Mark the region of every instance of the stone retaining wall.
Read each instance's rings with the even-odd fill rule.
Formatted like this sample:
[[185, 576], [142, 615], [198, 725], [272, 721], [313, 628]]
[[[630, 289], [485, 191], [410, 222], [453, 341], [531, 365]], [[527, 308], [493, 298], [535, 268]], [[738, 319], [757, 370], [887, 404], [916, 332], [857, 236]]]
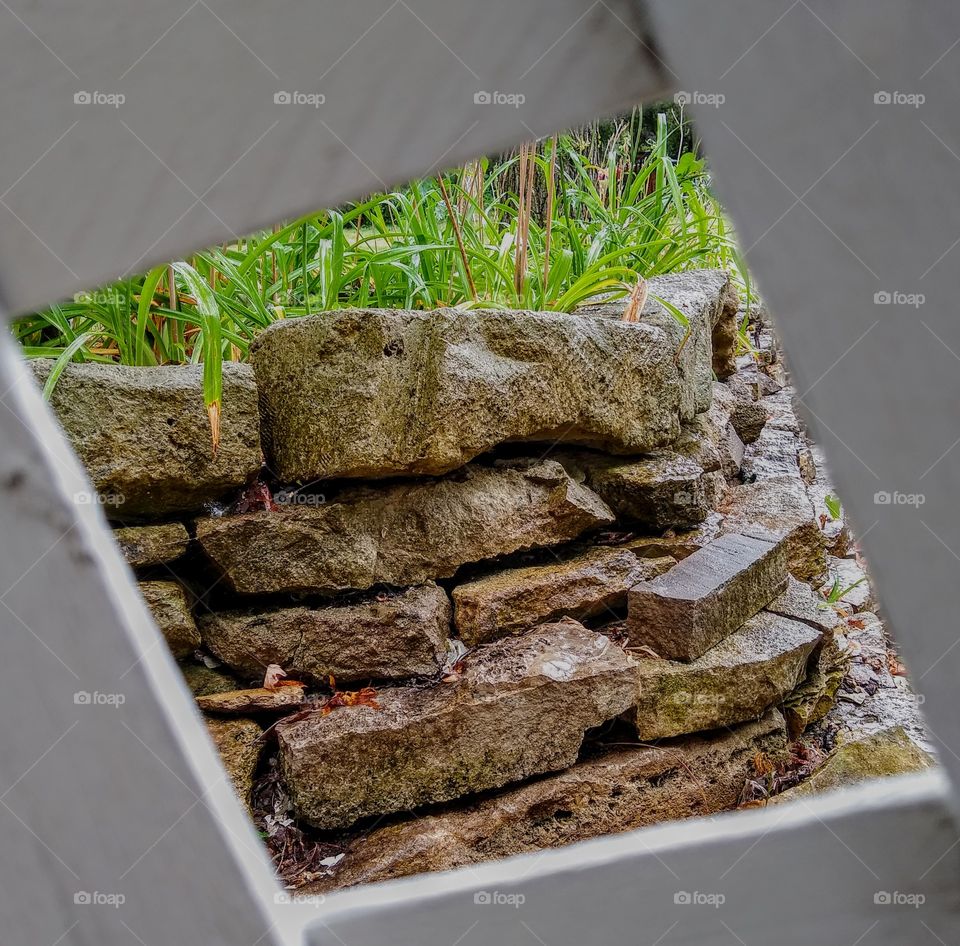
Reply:
[[[52, 405], [85, 465], [161, 630], [211, 721], [211, 730], [238, 788], [269, 838], [293, 817], [305, 834], [348, 855], [342, 875], [295, 877], [324, 887], [473, 861], [732, 806], [748, 778], [762, 778], [784, 753], [787, 729], [778, 708], [802, 683], [808, 705], [828, 707], [816, 668], [833, 629], [808, 583], [824, 575], [826, 538], [808, 490], [816, 470], [778, 372], [733, 357], [737, 300], [725, 273], [706, 271], [651, 280], [649, 304], [636, 324], [619, 320], [620, 306], [594, 306], [577, 313], [343, 311], [276, 323], [252, 345], [251, 364], [227, 366], [220, 450], [212, 455], [197, 369], [70, 365], [55, 390]], [[411, 810], [429, 812], [422, 833], [400, 824]], [[686, 314], [684, 327], [654, 299], [658, 295]], [[369, 835], [370, 818], [398, 821]], [[678, 771], [690, 772], [701, 788], [680, 785]], [[263, 785], [280, 786], [268, 811]]]

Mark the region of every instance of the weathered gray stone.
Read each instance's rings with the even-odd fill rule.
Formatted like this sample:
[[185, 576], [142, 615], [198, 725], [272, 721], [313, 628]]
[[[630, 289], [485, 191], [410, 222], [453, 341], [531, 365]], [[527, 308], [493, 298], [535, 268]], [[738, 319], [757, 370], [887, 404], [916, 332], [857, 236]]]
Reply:
[[403, 877], [422, 872], [447, 870], [522, 853], [535, 852], [579, 841], [674, 820], [716, 813], [736, 806], [746, 780], [756, 775], [753, 763], [759, 752], [774, 762], [785, 756], [786, 742], [782, 719], [775, 710], [760, 720], [724, 732], [677, 741], [667, 745], [631, 747], [590, 758], [565, 771], [482, 800], [470, 806], [384, 827], [354, 841], [332, 875], [302, 889], [305, 894], [323, 893], [333, 889]]
[[209, 732], [220, 755], [224, 766], [238, 796], [246, 806], [250, 805], [254, 774], [264, 745], [261, 739], [262, 729], [253, 719], [214, 720], [209, 718], [206, 723]]
[[320, 829], [345, 827], [366, 816], [391, 813], [496, 787], [536, 774], [565, 768], [575, 762], [585, 731], [622, 713], [636, 697], [636, 665], [622, 650], [606, 638], [568, 620], [484, 645], [466, 657], [458, 680], [428, 688], [397, 688], [378, 691], [378, 708], [359, 704], [277, 725], [281, 772], [297, 815]]
[[796, 414], [793, 398], [795, 391], [791, 388], [785, 388], [777, 393], [765, 398], [763, 402], [768, 414], [768, 425], [773, 429], [780, 429], [789, 431], [797, 434], [801, 433], [801, 424]]
[[773, 427], [765, 427], [754, 442], [745, 448], [742, 463], [743, 474], [753, 480], [758, 480], [787, 477], [803, 480], [800, 459], [804, 444], [798, 435], [791, 431]]
[[[715, 270], [693, 270], [663, 276], [648, 283], [649, 295], [643, 318], [647, 324], [656, 325], [672, 337], [682, 378], [686, 382], [681, 389], [681, 418], [686, 419], [709, 408], [715, 368], [717, 377], [722, 378], [736, 368], [728, 347], [731, 341], [731, 322], [735, 319], [737, 296], [726, 272]], [[689, 324], [684, 326], [656, 300], [656, 296], [666, 299], [687, 316]]]
[[240, 684], [237, 679], [222, 669], [208, 667], [203, 663], [183, 662], [178, 664], [188, 687], [195, 696], [204, 696], [212, 694], [234, 691], [240, 688]]
[[574, 482], [555, 461], [503, 464], [493, 468], [473, 464], [444, 479], [415, 481], [346, 493], [335, 503], [318, 507], [285, 507], [280, 510], [199, 520], [196, 537], [203, 550], [224, 573], [229, 586], [241, 593], [298, 592], [334, 592], [349, 589], [365, 589], [379, 583], [406, 586], [453, 575], [462, 564], [490, 559], [522, 549], [547, 546], [575, 538], [586, 530], [612, 522], [615, 516], [595, 494]]
[[445, 591], [433, 583], [347, 605], [318, 608], [298, 607], [263, 610], [222, 612], [205, 616], [199, 624], [204, 643], [221, 661], [248, 678], [263, 677], [265, 667], [272, 664], [325, 683], [331, 674], [341, 684], [369, 679], [399, 679], [436, 674], [443, 665], [450, 622], [450, 603]]
[[283, 684], [274, 689], [257, 688], [215, 693], [197, 697], [197, 704], [202, 711], [213, 714], [231, 716], [263, 713], [290, 712], [304, 703], [305, 689], [302, 684]]
[[756, 718], [792, 691], [805, 676], [808, 659], [821, 638], [821, 633], [810, 626], [761, 611], [738, 630], [691, 664], [649, 658], [639, 659], [639, 699], [626, 716], [636, 727], [640, 740], [650, 740], [713, 729]]
[[661, 577], [633, 586], [628, 597], [628, 632], [631, 645], [649, 647], [662, 658], [688, 661], [697, 658], [743, 624], [785, 589], [787, 580], [785, 546], [729, 533], [695, 552]]
[[717, 539], [722, 531], [723, 516], [715, 511], [708, 514], [707, 518], [694, 529], [680, 531], [668, 530], [663, 536], [640, 536], [625, 543], [623, 547], [628, 548], [637, 554], [649, 557], [669, 555], [679, 560], [687, 557]]
[[761, 402], [743, 399], [738, 399], [734, 410], [731, 416], [731, 423], [744, 444], [751, 444], [760, 436], [767, 421], [767, 411]]
[[[135, 367], [88, 363], [68, 365], [57, 383], [50, 402], [67, 437], [87, 471], [102, 502], [111, 518], [156, 518], [197, 509], [246, 483], [261, 467], [260, 426], [256, 386], [249, 365], [230, 363], [224, 365], [220, 446], [214, 456], [209, 422], [203, 399], [202, 366]], [[46, 379], [52, 363], [45, 359], [30, 362], [40, 384]]]
[[865, 737], [892, 726], [902, 725], [917, 744], [928, 749], [935, 749], [937, 744], [927, 729], [921, 711], [921, 700], [914, 691], [893, 643], [882, 621], [871, 612], [861, 612], [845, 620], [846, 627], [836, 630], [837, 641], [849, 654], [849, 664], [837, 700], [824, 720], [823, 725], [838, 729], [852, 739]]
[[732, 282], [726, 285], [721, 301], [722, 305], [721, 311], [714, 324], [711, 341], [713, 354], [712, 361], [713, 374], [720, 380], [730, 377], [737, 370], [736, 355], [738, 345], [739, 311], [740, 300], [737, 291]]
[[682, 425], [680, 434], [672, 449], [683, 456], [697, 464], [705, 473], [709, 473], [721, 470], [721, 457], [716, 438], [712, 435], [706, 422], [699, 422], [696, 418], [691, 422]]
[[726, 477], [731, 480], [742, 471], [745, 452], [745, 446], [731, 423], [727, 428], [725, 436], [720, 445], [721, 467]]
[[719, 471], [705, 473], [701, 480], [708, 509], [714, 509], [720, 506], [725, 498], [728, 487], [727, 480], [723, 473]]
[[144, 581], [139, 583], [140, 591], [171, 651], [175, 657], [186, 657], [200, 646], [200, 637], [183, 588], [175, 581]]
[[119, 528], [114, 531], [114, 537], [128, 563], [133, 567], [146, 567], [164, 564], [175, 560], [186, 552], [189, 542], [189, 536], [185, 527], [180, 521], [160, 524]]
[[565, 441], [626, 454], [643, 453], [666, 445], [677, 436], [680, 422], [702, 409], [704, 383], [709, 389], [711, 373], [710, 333], [723, 308], [722, 295], [730, 279], [720, 271], [699, 271], [651, 280], [651, 293], [662, 295], [690, 315], [693, 333], [677, 357], [685, 331], [652, 297], [640, 322], [578, 314], [437, 309], [429, 311], [343, 310], [273, 323], [250, 347], [261, 397], [264, 440], [272, 468], [283, 481], [448, 473], [503, 441]]
[[689, 444], [692, 437], [702, 440], [711, 445], [718, 459], [718, 466], [714, 467], [709, 463], [702, 463], [705, 470], [720, 468], [729, 479], [739, 471], [739, 461], [742, 457], [742, 445], [735, 431], [731, 434], [730, 418], [736, 405], [736, 397], [727, 385], [716, 382], [712, 384], [710, 400], [705, 410], [697, 414], [682, 430], [676, 449], [690, 456]]
[[902, 727], [897, 726], [858, 740], [843, 743], [823, 766], [804, 782], [774, 797], [771, 801], [777, 803], [858, 784], [866, 780], [922, 771], [936, 764], [934, 758], [912, 741]]
[[766, 609], [776, 614], [808, 624], [825, 633], [831, 632], [843, 623], [833, 608], [825, 603], [825, 599], [808, 584], [789, 576], [786, 590], [769, 604]]
[[807, 678], [790, 694], [784, 699], [782, 708], [791, 739], [797, 739], [810, 726], [824, 718], [835, 705], [837, 693], [850, 664], [850, 654], [846, 647], [840, 645], [841, 635], [832, 631], [827, 631], [811, 659]]
[[704, 470], [694, 461], [677, 453], [665, 451], [635, 461], [619, 462], [598, 456], [585, 459], [586, 482], [619, 516], [658, 530], [674, 527], [691, 528], [703, 521], [709, 511], [703, 482]]
[[641, 581], [648, 580], [664, 572], [676, 562], [673, 557], [641, 558], [627, 549], [611, 548], [595, 548], [571, 558], [535, 566], [504, 570], [458, 586], [453, 590], [454, 622], [461, 640], [471, 646], [565, 617], [581, 620], [598, 615], [616, 616], [615, 609], [625, 609], [628, 589]]
[[877, 610], [877, 601], [866, 569], [854, 558], [837, 558], [829, 555], [827, 562], [829, 580], [822, 589], [825, 594], [829, 594], [835, 586], [840, 596], [837, 603], [842, 607], [854, 612]]
[[798, 579], [812, 581], [821, 577], [825, 571], [824, 541], [810, 499], [802, 482], [798, 478], [780, 477], [732, 487], [727, 493], [719, 511], [724, 517], [721, 531], [745, 534], [773, 541], [784, 540], [787, 546], [790, 572]]
[[838, 557], [846, 557], [851, 551], [855, 543], [852, 534], [845, 520], [845, 513], [832, 481], [826, 461], [821, 448], [817, 445], [811, 443], [810, 450], [816, 473], [815, 479], [807, 491], [814, 506], [817, 519], [822, 531], [827, 553]]

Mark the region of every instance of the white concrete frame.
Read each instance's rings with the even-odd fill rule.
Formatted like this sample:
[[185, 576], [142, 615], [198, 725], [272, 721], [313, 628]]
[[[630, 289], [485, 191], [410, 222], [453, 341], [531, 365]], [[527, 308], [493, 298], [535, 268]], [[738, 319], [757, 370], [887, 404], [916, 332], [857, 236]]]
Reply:
[[[120, 0], [0, 0], [0, 302], [13, 314], [184, 251], [320, 206], [673, 90], [689, 93], [724, 197], [785, 339], [803, 404], [866, 547], [885, 606], [925, 702], [944, 770], [783, 807], [653, 828], [464, 870], [344, 892], [312, 905], [284, 903], [262, 849], [228, 785], [193, 705], [95, 506], [76, 502], [86, 482], [7, 338], [0, 348], [0, 869], [0, 941], [26, 945], [246, 946], [306, 942], [328, 946], [573, 946], [577, 944], [954, 944], [960, 935], [955, 783], [960, 773], [956, 696], [960, 659], [953, 593], [960, 574], [960, 376], [955, 274], [960, 253], [960, 9], [946, 0], [727, 0], [723, 2], [590, 0], [356, 0], [350, 4], [203, 0], [136, 5]], [[473, 101], [484, 90], [524, 94], [522, 108]], [[286, 90], [324, 95], [322, 108], [273, 101]], [[523, 896], [520, 907], [474, 902], [477, 892]], [[703, 894], [710, 903], [685, 904], [683, 894]]]

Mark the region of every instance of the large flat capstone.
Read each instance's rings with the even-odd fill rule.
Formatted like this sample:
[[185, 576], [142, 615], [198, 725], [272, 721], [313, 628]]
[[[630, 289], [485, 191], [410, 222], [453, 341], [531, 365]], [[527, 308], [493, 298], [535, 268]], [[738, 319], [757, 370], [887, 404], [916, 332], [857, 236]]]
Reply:
[[[699, 271], [651, 280], [648, 312], [635, 324], [594, 315], [516, 311], [465, 311], [341, 310], [273, 323], [251, 346], [251, 357], [260, 391], [264, 442], [272, 470], [284, 481], [445, 473], [506, 441], [570, 442], [626, 454], [647, 452], [672, 442], [682, 421], [705, 409], [711, 378], [711, 333], [724, 308], [729, 277], [720, 271]], [[691, 319], [691, 335], [652, 298], [655, 293], [672, 302]]]
[[[214, 456], [209, 422], [203, 399], [202, 366], [133, 367], [101, 364], [68, 364], [54, 389], [50, 403], [68, 439], [86, 469], [101, 502], [112, 519], [157, 518], [173, 513], [193, 511], [246, 483], [262, 465], [257, 391], [250, 365], [228, 363], [224, 366], [220, 445]], [[53, 364], [44, 359], [29, 362], [40, 384], [44, 382]]]
[[774, 762], [786, 754], [786, 737], [781, 715], [773, 710], [762, 719], [723, 732], [671, 742], [661, 746], [632, 746], [583, 761], [570, 769], [500, 793], [469, 806], [384, 827], [354, 841], [332, 875], [308, 886], [303, 893], [316, 893], [363, 883], [372, 883], [428, 871], [441, 871], [670, 821], [722, 812], [737, 805], [746, 779], [757, 776], [752, 763], [759, 753]]
[[692, 661], [734, 631], [785, 589], [787, 581], [786, 554], [783, 545], [729, 533], [698, 550], [660, 577], [634, 586], [628, 596], [628, 628], [631, 645], [648, 646], [662, 658]]
[[493, 558], [527, 548], [548, 546], [572, 539], [589, 529], [611, 523], [615, 516], [593, 492], [573, 481], [556, 461], [520, 462], [489, 467], [473, 464], [443, 479], [414, 480], [374, 489], [359, 488], [342, 494], [337, 502], [317, 507], [283, 507], [279, 510], [199, 520], [196, 539], [209, 558], [222, 570], [230, 587], [241, 593], [299, 592], [333, 592], [350, 589], [365, 589], [380, 583], [403, 587], [454, 574], [461, 565]]
[[762, 611], [736, 632], [690, 664], [644, 657], [639, 660], [639, 697], [627, 716], [636, 725], [639, 739], [650, 740], [714, 729], [757, 718], [794, 689], [804, 678], [809, 658], [821, 638], [821, 632], [807, 625]]
[[617, 609], [625, 609], [628, 590], [639, 582], [653, 578], [672, 567], [675, 560], [670, 557], [643, 558], [626, 549], [594, 548], [570, 558], [558, 559], [547, 564], [503, 570], [457, 586], [452, 593], [455, 612], [454, 620], [460, 639], [471, 646], [567, 616], [580, 620], [596, 616], [617, 617]]
[[348, 706], [277, 725], [281, 772], [297, 815], [322, 830], [346, 827], [367, 816], [401, 811], [504, 785], [540, 773], [562, 769], [575, 763], [585, 732], [625, 711], [636, 696], [636, 665], [616, 644], [572, 621], [562, 621], [480, 647], [466, 658], [458, 679], [427, 688], [380, 689], [376, 697], [379, 709], [364, 705]]
[[221, 612], [204, 616], [199, 625], [204, 644], [223, 662], [247, 678], [262, 678], [266, 666], [272, 664], [325, 683], [332, 674], [340, 684], [369, 679], [399, 679], [437, 674], [443, 663], [450, 622], [450, 603], [445, 591], [432, 583], [392, 595], [380, 595], [375, 598], [345, 605], [318, 608], [296, 607], [267, 610]]

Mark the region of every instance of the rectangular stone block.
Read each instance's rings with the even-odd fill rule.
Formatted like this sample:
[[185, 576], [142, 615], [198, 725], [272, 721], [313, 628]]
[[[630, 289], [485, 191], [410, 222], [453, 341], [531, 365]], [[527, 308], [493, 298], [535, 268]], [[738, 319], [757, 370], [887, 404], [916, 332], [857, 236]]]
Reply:
[[572, 558], [529, 567], [502, 570], [456, 587], [452, 593], [455, 611], [455, 624], [460, 638], [469, 647], [566, 616], [577, 619], [606, 615], [608, 620], [617, 617], [616, 609], [625, 608], [629, 589], [638, 583], [655, 577], [672, 567], [676, 560], [671, 557], [641, 558], [628, 549], [608, 548], [591, 549]]
[[305, 592], [328, 594], [350, 589], [364, 590], [378, 584], [402, 587], [451, 576], [464, 564], [496, 558], [524, 549], [554, 545], [569, 541], [590, 529], [611, 524], [615, 516], [596, 494], [572, 480], [557, 462], [546, 460], [508, 462], [491, 467], [472, 463], [451, 476], [345, 490], [332, 503], [202, 519], [197, 522], [197, 543], [223, 574], [229, 587], [242, 594]]
[[563, 621], [480, 647], [465, 658], [461, 670], [437, 686], [382, 689], [376, 694], [376, 705], [347, 706], [277, 724], [281, 773], [297, 815], [319, 829], [341, 829], [369, 816], [402, 811], [501, 786], [535, 775], [568, 767], [576, 761], [586, 731], [622, 714], [636, 698], [636, 664], [617, 644], [573, 621]]
[[727, 534], [693, 553], [664, 575], [634, 587], [628, 595], [628, 630], [631, 646], [647, 646], [662, 658], [687, 661], [695, 659], [730, 634], [764, 607], [787, 586], [786, 550], [783, 545], [741, 535]]
[[746, 780], [754, 776], [753, 759], [760, 753], [775, 762], [786, 756], [787, 739], [782, 717], [775, 709], [758, 721], [704, 736], [675, 741], [665, 746], [630, 746], [590, 757], [571, 768], [469, 804], [384, 827], [349, 841], [344, 859], [327, 875], [303, 888], [302, 894], [324, 893], [337, 888], [383, 881], [428, 871], [447, 870], [523, 853], [538, 852], [570, 843], [665, 822], [713, 814], [737, 806]]
[[692, 663], [685, 663], [649, 658], [639, 660], [639, 696], [636, 704], [627, 715], [636, 726], [638, 738], [646, 741], [717, 729], [757, 718], [773, 705], [780, 702], [805, 678], [809, 659], [822, 636], [818, 629], [764, 611], [747, 621], [744, 626]]
[[291, 607], [221, 612], [204, 616], [199, 624], [204, 645], [228, 666], [246, 679], [263, 678], [266, 666], [277, 663], [286, 670], [325, 683], [331, 675], [340, 683], [437, 675], [445, 659], [450, 620], [450, 603], [445, 591], [432, 583], [393, 594], [382, 594], [354, 602], [327, 607]]

